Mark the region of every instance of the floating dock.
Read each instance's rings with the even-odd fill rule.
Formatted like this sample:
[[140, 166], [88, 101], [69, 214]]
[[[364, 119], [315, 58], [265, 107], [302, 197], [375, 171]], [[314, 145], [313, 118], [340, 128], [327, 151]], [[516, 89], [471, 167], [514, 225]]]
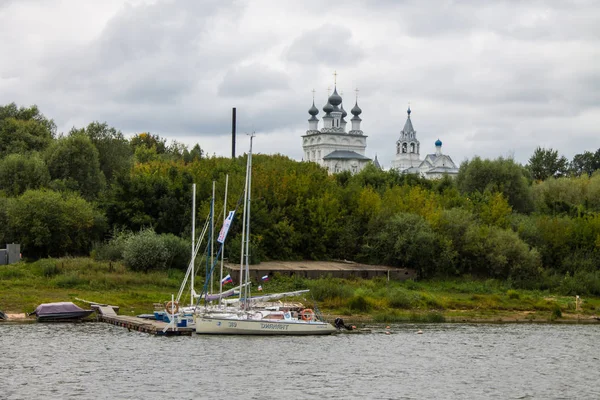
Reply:
[[171, 324], [161, 321], [151, 320], [132, 316], [118, 315], [115, 312], [112, 306], [98, 306], [93, 308], [95, 308], [98, 314], [98, 320], [128, 329], [160, 336], [190, 336], [194, 332], [194, 328], [188, 327], [175, 327]]

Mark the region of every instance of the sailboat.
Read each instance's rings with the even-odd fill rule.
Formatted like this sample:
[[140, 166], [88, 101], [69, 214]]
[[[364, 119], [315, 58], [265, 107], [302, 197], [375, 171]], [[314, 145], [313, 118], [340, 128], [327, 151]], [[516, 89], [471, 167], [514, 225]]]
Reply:
[[260, 296], [252, 298], [250, 296], [249, 261], [250, 227], [250, 206], [251, 198], [252, 142], [254, 135], [250, 136], [250, 149], [248, 153], [244, 199], [244, 212], [242, 228], [242, 256], [240, 266], [240, 279], [245, 281], [241, 288], [240, 294], [237, 300], [238, 307], [235, 312], [220, 315], [207, 313], [196, 317], [195, 325], [196, 333], [201, 334], [246, 335], [326, 335], [334, 333], [336, 330], [330, 323], [320, 320], [315, 312], [310, 309], [304, 309], [296, 316], [286, 309], [282, 310], [257, 309], [252, 305], [257, 301], [270, 300], [287, 296], [293, 296], [308, 292], [308, 290]]

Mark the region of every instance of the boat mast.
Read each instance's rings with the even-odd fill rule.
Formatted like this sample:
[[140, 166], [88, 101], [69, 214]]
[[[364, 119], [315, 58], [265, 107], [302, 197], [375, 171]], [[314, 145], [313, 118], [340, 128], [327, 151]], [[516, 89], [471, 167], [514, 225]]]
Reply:
[[[211, 206], [211, 227], [210, 240], [211, 238], [210, 245], [210, 260], [211, 270], [214, 263], [214, 211], [215, 195], [215, 191], [216, 183], [213, 179], [212, 195]], [[211, 274], [211, 293], [214, 293], [213, 274]]]
[[192, 230], [191, 253], [191, 283], [190, 287], [191, 291], [190, 298], [190, 306], [194, 306], [194, 297], [195, 293], [194, 284], [194, 279], [195, 271], [194, 273], [195, 253], [195, 222], [196, 200], [196, 184], [194, 183], [192, 187], [193, 196], [192, 197]]
[[[228, 184], [228, 174], [226, 175], [225, 190], [224, 200], [223, 213], [223, 225], [225, 224], [227, 217], [227, 206]], [[222, 244], [221, 242], [221, 260], [220, 275], [219, 282], [222, 282], [223, 278], [224, 255], [224, 239]], [[220, 289], [219, 304], [220, 305], [222, 301], [222, 285], [220, 285]], [[241, 280], [240, 283], [241, 285]]]
[[[244, 202], [242, 224], [241, 250], [240, 255], [240, 268], [239, 279], [241, 284], [244, 278], [244, 266], [246, 239], [245, 241], [246, 224], [247, 220], [246, 216], [247, 208], [248, 184], [249, 169], [251, 146], [250, 147], [250, 151], [247, 156], [247, 162], [245, 182], [244, 197]], [[240, 290], [239, 296], [240, 304], [244, 294], [244, 290]]]
[[[250, 137], [249, 167], [248, 180], [247, 206], [248, 210], [246, 218], [247, 218], [246, 229], [246, 257], [245, 264], [246, 262], [245, 275], [245, 282], [248, 283], [250, 282], [249, 271], [250, 243], [250, 230], [251, 198], [251, 188], [252, 166], [252, 144], [254, 135], [254, 131]], [[250, 289], [249, 284], [244, 288], [245, 292], [245, 298], [248, 305], [247, 300], [250, 296]]]

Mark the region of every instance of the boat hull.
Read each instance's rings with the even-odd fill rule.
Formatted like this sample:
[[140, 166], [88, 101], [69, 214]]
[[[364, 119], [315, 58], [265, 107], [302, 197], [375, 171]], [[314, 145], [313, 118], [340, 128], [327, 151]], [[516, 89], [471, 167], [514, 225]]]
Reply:
[[77, 312], [70, 312], [47, 314], [37, 314], [37, 322], [66, 322], [77, 321], [82, 319], [92, 314], [94, 312], [91, 310], [85, 310]]
[[329, 323], [317, 321], [305, 322], [307, 321], [269, 320], [235, 319], [227, 318], [199, 317], [196, 321], [196, 333], [201, 334], [232, 335], [328, 335], [333, 333], [337, 330]]

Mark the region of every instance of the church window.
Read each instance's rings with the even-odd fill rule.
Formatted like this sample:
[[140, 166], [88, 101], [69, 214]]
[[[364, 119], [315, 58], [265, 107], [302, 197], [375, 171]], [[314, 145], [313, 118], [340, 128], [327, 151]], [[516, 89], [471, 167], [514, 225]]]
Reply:
[[407, 145], [408, 144], [404, 143], [402, 145], [402, 153], [406, 153], [407, 151]]
[[414, 153], [415, 151], [415, 147], [414, 143], [411, 143], [410, 150], [411, 153]]
[[312, 159], [315, 160], [315, 151], [312, 151]]
[[318, 151], [318, 157], [320, 160], [321, 156], [321, 151]]

